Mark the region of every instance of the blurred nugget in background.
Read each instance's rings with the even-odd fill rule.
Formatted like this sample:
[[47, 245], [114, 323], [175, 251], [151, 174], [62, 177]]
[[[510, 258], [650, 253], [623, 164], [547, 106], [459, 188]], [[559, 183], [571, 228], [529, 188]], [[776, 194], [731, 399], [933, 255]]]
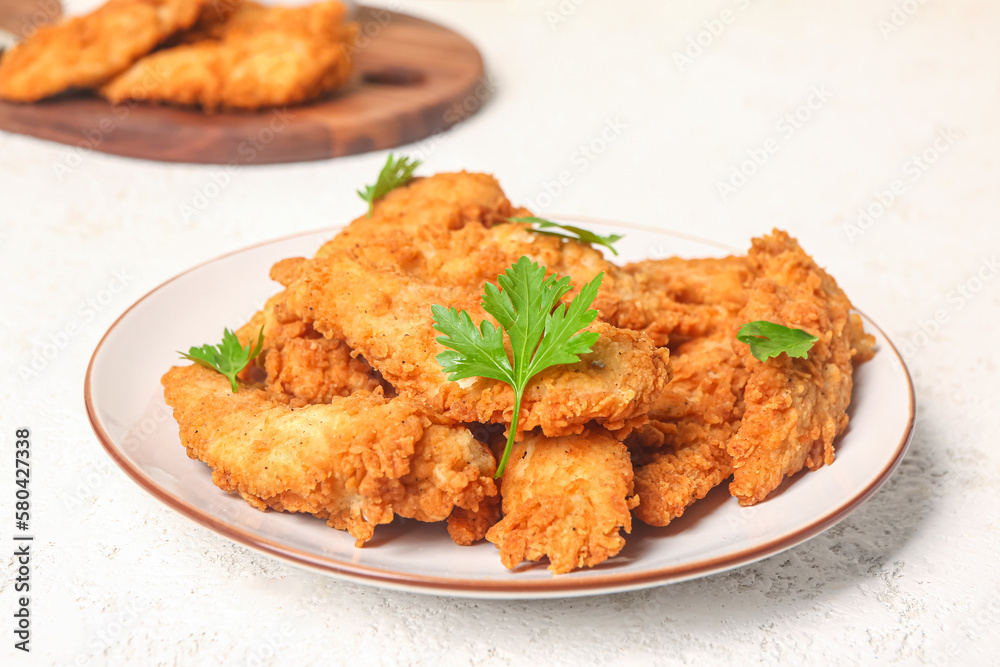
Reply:
[[34, 36], [13, 48], [0, 59], [0, 99], [18, 102], [35, 102], [73, 88], [96, 88], [119, 74], [170, 36], [193, 25], [206, 7], [206, 0], [112, 0], [88, 15], [67, 20], [57, 25], [40, 28]]
[[358, 30], [355, 24], [346, 22], [347, 8], [335, 0], [298, 7], [272, 7], [236, 0], [112, 0], [91, 14], [39, 32], [0, 61], [0, 98], [24, 102], [36, 101], [71, 88], [92, 88], [115, 104], [130, 100], [202, 107], [207, 113], [220, 108], [249, 110], [307, 102], [345, 85], [351, 77], [351, 45]]
[[221, 107], [248, 110], [307, 102], [346, 84], [351, 74], [351, 44], [357, 32], [356, 24], [345, 23], [346, 7], [338, 2], [324, 2], [301, 7], [266, 7], [248, 1], [239, 7], [226, 20], [204, 23], [194, 28], [198, 35], [206, 38], [159, 51], [144, 58], [101, 89], [101, 94], [114, 103], [135, 100], [200, 106], [208, 112]]

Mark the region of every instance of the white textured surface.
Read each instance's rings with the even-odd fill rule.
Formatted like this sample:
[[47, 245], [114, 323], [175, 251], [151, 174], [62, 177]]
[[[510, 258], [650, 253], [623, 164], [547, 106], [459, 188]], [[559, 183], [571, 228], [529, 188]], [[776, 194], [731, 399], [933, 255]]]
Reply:
[[[544, 210], [650, 223], [741, 246], [773, 225], [788, 229], [834, 273], [855, 302], [905, 347], [916, 386], [919, 417], [911, 452], [888, 485], [867, 505], [827, 533], [778, 557], [727, 574], [638, 593], [572, 600], [525, 603], [459, 601], [380, 591], [302, 572], [240, 548], [168, 511], [113, 468], [89, 429], [81, 394], [86, 363], [101, 334], [131, 302], [167, 278], [196, 263], [260, 240], [343, 221], [362, 209], [352, 191], [377, 171], [384, 153], [302, 165], [243, 168], [215, 198], [200, 200], [217, 169], [126, 160], [83, 151], [77, 167], [72, 149], [0, 132], [0, 263], [2, 330], [0, 538], [10, 554], [13, 429], [24, 424], [33, 429], [33, 651], [29, 657], [12, 650], [12, 558], [5, 554], [0, 607], [3, 664], [519, 664], [804, 664], [991, 664], [1000, 650], [1000, 575], [997, 570], [1000, 458], [996, 444], [1000, 398], [995, 332], [1000, 328], [1000, 276], [989, 272], [999, 247], [1000, 63], [995, 47], [1000, 7], [984, 1], [925, 2], [892, 34], [879, 33], [898, 2], [633, 2], [563, 1], [567, 19], [552, 26], [546, 16], [559, 2], [517, 2], [413, 2], [404, 8], [455, 27], [474, 39], [486, 56], [496, 92], [482, 112], [436, 141], [420, 145], [430, 171], [466, 168], [495, 172], [514, 201], [544, 204], [545, 184], [567, 170], [571, 183]], [[779, 150], [725, 202], [716, 183], [771, 137]], [[692, 64], [679, 70], [674, 56], [726, 7], [735, 18]], [[844, 226], [898, 178], [905, 192], [860, 236]], [[807, 101], [814, 86], [829, 97], [792, 133], [777, 123]], [[934, 146], [935, 133], [950, 129], [954, 139], [927, 170], [907, 168], [910, 157]], [[580, 160], [579, 147], [600, 135], [609, 122], [623, 128], [595, 161]], [[45, 353], [37, 374], [23, 380], [18, 370]]]

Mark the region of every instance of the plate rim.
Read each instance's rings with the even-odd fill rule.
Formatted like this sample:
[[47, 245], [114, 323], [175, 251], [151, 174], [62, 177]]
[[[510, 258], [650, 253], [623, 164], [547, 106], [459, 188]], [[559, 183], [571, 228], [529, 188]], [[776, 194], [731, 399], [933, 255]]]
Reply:
[[[880, 326], [859, 310], [866, 322], [880, 333], [901, 367], [908, 391], [908, 418], [903, 432], [889, 460], [864, 488], [852, 497], [794, 532], [732, 554], [636, 573], [591, 575], [584, 579], [554, 575], [551, 579], [526, 581], [495, 579], [445, 578], [419, 574], [404, 574], [373, 567], [338, 561], [287, 546], [232, 525], [172, 494], [127, 459], [105, 429], [96, 412], [92, 389], [92, 374], [96, 361], [108, 338], [128, 315], [148, 298], [189, 273], [232, 256], [270, 245], [327, 232], [334, 233], [347, 225], [338, 225], [307, 230], [266, 240], [233, 250], [199, 263], [169, 278], [140, 297], [121, 314], [102, 336], [90, 358], [84, 380], [84, 402], [91, 427], [107, 454], [138, 486], [171, 509], [233, 542], [300, 567], [367, 585], [427, 594], [458, 597], [520, 599], [584, 596], [626, 591], [676, 583], [748, 565], [796, 546], [825, 531], [848, 516], [878, 491], [889, 479], [904, 457], [913, 436], [916, 412], [915, 392], [911, 375], [905, 361], [890, 338]], [[550, 215], [555, 219], [623, 227], [712, 246], [732, 253], [740, 250], [726, 244], [683, 233], [640, 224], [571, 215]]]

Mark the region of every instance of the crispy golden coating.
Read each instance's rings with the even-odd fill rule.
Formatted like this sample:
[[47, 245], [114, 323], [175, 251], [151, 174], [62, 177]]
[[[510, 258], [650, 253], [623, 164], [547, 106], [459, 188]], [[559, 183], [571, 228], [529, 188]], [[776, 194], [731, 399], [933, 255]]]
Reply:
[[726, 330], [732, 323], [732, 317], [746, 304], [747, 292], [745, 286], [751, 275], [746, 257], [731, 256], [719, 259], [713, 258], [693, 259], [673, 258], [644, 261], [627, 265], [621, 269], [620, 282], [628, 289], [628, 294], [622, 296], [631, 303], [631, 308], [623, 309], [607, 320], [617, 325], [644, 331], [658, 345], [676, 344], [692, 338], [730, 332]]
[[[873, 339], [865, 333], [845, 296], [786, 233], [756, 240], [749, 257], [696, 260], [673, 259], [642, 262], [624, 268], [638, 280], [640, 311], [654, 316], [640, 321], [642, 330], [671, 347], [674, 379], [650, 411], [652, 422], [628, 438], [635, 461], [641, 464], [636, 473], [636, 490], [642, 501], [635, 516], [652, 525], [664, 525], [736, 470], [731, 490], [745, 505], [761, 501], [784, 477], [806, 465], [817, 467], [832, 450], [832, 441], [846, 423], [846, 407], [850, 397], [852, 364], [871, 358]], [[815, 347], [807, 364], [783, 356], [761, 365], [734, 336], [741, 323], [763, 319], [811, 330], [833, 327], [837, 333], [826, 336], [840, 352], [831, 355], [829, 345]], [[796, 376], [788, 369], [811, 366]], [[810, 329], [809, 323], [834, 322]]]
[[669, 344], [674, 378], [657, 399], [649, 413], [652, 422], [630, 435], [627, 441], [636, 464], [635, 490], [641, 501], [634, 515], [649, 525], [663, 526], [681, 515], [685, 509], [732, 474], [731, 459], [724, 448], [739, 426], [746, 374], [733, 348], [737, 314], [746, 302], [746, 285], [750, 271], [745, 257], [728, 257], [720, 259], [690, 259], [674, 258], [646, 261], [625, 266], [622, 272], [634, 279], [635, 305], [632, 322], [662, 344]]
[[874, 339], [863, 333], [850, 302], [835, 282], [784, 232], [776, 230], [769, 236], [754, 239], [748, 260], [756, 278], [750, 288], [748, 302], [739, 315], [739, 322], [765, 320], [807, 331], [820, 337], [804, 360], [783, 355], [760, 362], [750, 354], [749, 346], [739, 345], [736, 350], [749, 373], [745, 394], [745, 410], [739, 431], [727, 446], [733, 459], [734, 479], [729, 491], [745, 506], [759, 502], [780, 484], [784, 476], [794, 474], [804, 466], [814, 469], [834, 461], [833, 439], [848, 425], [847, 409], [852, 392], [852, 359], [862, 360], [871, 356]]
[[[268, 300], [264, 308], [253, 316], [249, 322], [235, 332], [243, 345], [256, 342], [262, 330], [264, 337], [261, 352], [239, 377], [246, 381], [261, 381], [271, 399], [287, 403], [292, 407], [331, 402], [334, 397], [349, 396], [358, 391], [374, 392], [392, 388], [381, 383], [373, 370], [363, 359], [353, 357], [351, 349], [342, 341], [325, 338], [308, 324], [290, 314], [285, 304], [285, 291]], [[291, 265], [287, 262], [280, 262], [271, 272], [281, 274], [281, 268]]]
[[203, 30], [202, 36], [208, 39], [224, 40], [231, 37], [243, 37], [276, 26], [287, 32], [303, 34], [332, 41], [342, 40], [347, 8], [343, 3], [331, 0], [288, 6], [237, 0], [219, 0], [219, 5], [205, 10], [194, 28]]
[[646, 524], [654, 526], [664, 526], [674, 519], [680, 517], [689, 506], [727, 479], [732, 473], [731, 460], [726, 451], [724, 445], [731, 435], [732, 429], [701, 429], [691, 422], [684, 422], [670, 425], [672, 429], [667, 437], [674, 443], [674, 447], [657, 452], [649, 463], [636, 470], [636, 493], [641, 502], [634, 515]]
[[99, 86], [121, 73], [171, 35], [192, 25], [201, 12], [207, 0], [111, 0], [99, 9], [85, 16], [70, 19], [54, 26], [40, 28], [35, 35], [6, 53], [0, 61], [0, 98], [20, 102], [34, 102], [72, 88], [91, 88]]
[[[431, 410], [460, 421], [510, 422], [514, 391], [504, 383], [482, 379], [450, 383], [434, 357], [445, 349], [437, 343], [430, 307], [433, 303], [467, 310], [475, 322], [488, 317], [479, 304], [483, 286], [524, 255], [559, 273], [572, 276], [577, 287], [603, 270], [611, 283], [610, 266], [600, 253], [585, 244], [536, 235], [517, 224], [500, 224], [516, 213], [492, 176], [462, 172], [419, 179], [376, 202], [372, 217], [361, 216], [318, 251], [315, 260], [293, 268], [298, 279], [288, 290], [289, 311], [328, 337], [344, 341], [367, 360], [397, 390], [422, 401]], [[591, 327], [602, 334], [593, 352], [578, 363], [544, 371], [530, 384], [518, 426], [527, 431], [539, 425], [548, 436], [579, 433], [592, 418], [613, 431], [643, 416], [670, 376], [666, 350], [656, 350], [645, 336], [598, 322]]]
[[464, 546], [469, 546], [483, 540], [491, 526], [496, 524], [500, 517], [500, 494], [482, 500], [477, 510], [472, 510], [456, 507], [448, 518], [447, 529], [450, 536], [455, 543]]
[[487, 540], [498, 546], [503, 564], [511, 570], [524, 560], [535, 561], [547, 555], [552, 573], [566, 573], [576, 568], [594, 566], [617, 554], [626, 543], [620, 531], [631, 532], [631, 510], [639, 501], [633, 494], [633, 475], [627, 447], [598, 428], [579, 435], [555, 438], [532, 434], [514, 445], [507, 467], [501, 479], [503, 518], [487, 532]]
[[[259, 379], [269, 399], [296, 407], [312, 404], [332, 403], [335, 397], [388, 390], [392, 394], [396, 393], [388, 383], [380, 383], [371, 367], [362, 358], [353, 358], [349, 347], [343, 342], [324, 338], [309, 325], [291, 317], [284, 306], [284, 292], [276, 295], [236, 333], [242, 345], [257, 341], [258, 332], [264, 331], [263, 352], [239, 376], [245, 382]], [[457, 544], [467, 546], [482, 540], [488, 530], [500, 517], [500, 499], [497, 495], [484, 499], [475, 510], [456, 506], [448, 517], [448, 533]], [[271, 271], [271, 277], [279, 282], [289, 282], [296, 277], [304, 259], [291, 258], [277, 262]]]
[[530, 211], [512, 206], [493, 177], [485, 174], [461, 172], [416, 179], [407, 186], [394, 190], [376, 203], [372, 216], [361, 216], [319, 250], [317, 257], [348, 253], [369, 265], [393, 269], [433, 285], [462, 286], [475, 291], [496, 277], [523, 256], [546, 267], [550, 272], [573, 277], [578, 287], [604, 272], [601, 288], [593, 305], [602, 320], [627, 328], [641, 328], [629, 326], [635, 287], [633, 278], [608, 261], [600, 251], [584, 243], [536, 234], [527, 230], [529, 225], [508, 222], [509, 218], [532, 215]]
[[[397, 391], [420, 401], [431, 411], [462, 422], [511, 422], [514, 399], [513, 389], [500, 381], [474, 377], [462, 382], [449, 382], [435, 356], [446, 349], [437, 342], [430, 305], [437, 304], [466, 310], [475, 323], [489, 317], [479, 304], [479, 288], [437, 286], [419, 281], [398, 272], [370, 267], [344, 255], [314, 259], [299, 279], [288, 288], [287, 306], [292, 314], [308, 323], [329, 338], [342, 340], [369, 362]], [[533, 379], [525, 392], [518, 430], [541, 427], [547, 436], [581, 433], [585, 424], [593, 419], [610, 430], [621, 429], [631, 420], [642, 418], [670, 378], [668, 351], [655, 348], [645, 335], [596, 322], [587, 328], [601, 335], [590, 354], [583, 355], [578, 363], [548, 368]]]
[[675, 377], [660, 396], [650, 413], [653, 420], [628, 440], [635, 461], [642, 464], [636, 470], [635, 487], [641, 503], [635, 511], [636, 517], [650, 525], [663, 526], [681, 515], [686, 508], [732, 474], [731, 460], [725, 446], [738, 429], [743, 408], [742, 393], [747, 375], [732, 347], [732, 339], [723, 335], [692, 340], [678, 347], [671, 359]]
[[265, 107], [297, 104], [314, 99], [348, 83], [351, 69], [351, 43], [357, 27], [343, 22], [345, 11], [343, 4], [333, 1], [298, 7], [263, 7], [249, 4], [242, 6], [214, 31], [218, 38], [178, 46], [160, 51], [144, 58], [101, 89], [102, 95], [114, 103], [131, 100], [200, 106], [207, 111], [223, 108], [253, 110]]
[[226, 378], [215, 371], [194, 365], [173, 368], [163, 377], [164, 395], [179, 425], [181, 441], [191, 457], [206, 462], [213, 471], [213, 482], [227, 492], [237, 492], [255, 508], [310, 513], [327, 520], [332, 527], [349, 531], [359, 546], [371, 538], [376, 525], [390, 522], [395, 515], [426, 521], [444, 521], [456, 507], [478, 512], [481, 502], [497, 493], [492, 475], [496, 467], [491, 453], [465, 429], [428, 416], [416, 403], [402, 398], [388, 400], [377, 394], [362, 392], [324, 404], [295, 409], [270, 399], [264, 391], [245, 386], [233, 394]]
[[[480, 272], [468, 262], [464, 271], [454, 270], [441, 273], [445, 265], [463, 259], [457, 251], [461, 248], [466, 254], [479, 251], [472, 243], [455, 244], [453, 234], [469, 225], [487, 228], [505, 221], [516, 213], [495, 179], [487, 174], [460, 172], [437, 174], [431, 177], [415, 178], [407, 186], [395, 189], [376, 202], [371, 216], [365, 215], [358, 218], [320, 248], [316, 256], [321, 257], [349, 252], [373, 265], [394, 267], [409, 275], [440, 284], [467, 284], [475, 281]], [[496, 279], [487, 272], [487, 278]]]
[[205, 6], [195, 22], [191, 27], [172, 36], [164, 42], [163, 47], [170, 47], [186, 43], [193, 43], [210, 39], [218, 39], [222, 36], [227, 25], [237, 12], [243, 14], [250, 13], [257, 9], [264, 9], [264, 5], [246, 0], [207, 0]]
[[383, 388], [369, 365], [362, 359], [351, 358], [351, 349], [341, 341], [325, 339], [306, 325], [302, 325], [304, 335], [286, 340], [280, 347], [269, 350], [266, 355], [264, 368], [267, 375], [267, 389], [273, 396], [287, 396], [291, 406], [296, 407], [307, 404], [328, 403], [338, 396], [349, 396], [360, 391], [372, 392]]

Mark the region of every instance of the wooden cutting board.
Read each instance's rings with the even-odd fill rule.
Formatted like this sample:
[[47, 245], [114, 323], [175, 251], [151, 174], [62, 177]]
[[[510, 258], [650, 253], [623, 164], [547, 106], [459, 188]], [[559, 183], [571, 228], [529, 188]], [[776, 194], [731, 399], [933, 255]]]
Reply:
[[285, 163], [323, 159], [389, 148], [420, 140], [448, 128], [476, 113], [493, 89], [485, 75], [482, 58], [473, 43], [443, 26], [401, 13], [360, 6], [355, 17], [360, 27], [354, 79], [349, 87], [313, 104], [251, 113], [205, 113], [195, 110], [141, 104], [112, 106], [104, 100], [84, 94], [68, 95], [29, 105], [0, 102], [0, 129], [83, 148], [130, 157], [161, 161], [237, 165]]

